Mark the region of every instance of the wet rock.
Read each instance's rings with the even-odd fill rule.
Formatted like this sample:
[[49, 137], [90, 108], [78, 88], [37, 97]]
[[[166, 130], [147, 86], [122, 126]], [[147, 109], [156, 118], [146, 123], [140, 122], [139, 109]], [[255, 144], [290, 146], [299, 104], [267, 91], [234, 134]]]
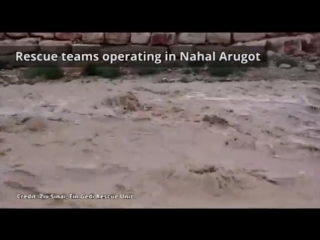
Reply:
[[227, 126], [229, 125], [228, 121], [218, 116], [214, 115], [205, 115], [202, 120], [202, 121], [207, 122], [214, 125], [218, 125]]
[[165, 77], [164, 77], [157, 82], [159, 83], [173, 83], [178, 81], [180, 79], [172, 79], [174, 78], [170, 79], [169, 79]]
[[234, 80], [231, 78], [223, 78], [223, 79], [219, 81], [221, 82], [231, 82]]
[[318, 60], [319, 58], [316, 56], [311, 56], [311, 58], [310, 56], [308, 60], [314, 62]]
[[304, 66], [304, 70], [307, 71], [311, 72], [312, 71], [316, 71], [316, 66], [312, 64], [305, 64]]
[[210, 83], [219, 82], [224, 79], [222, 78], [218, 78], [211, 77], [204, 79], [205, 84], [206, 83]]
[[218, 168], [214, 166], [206, 166], [206, 167], [195, 169], [189, 169], [189, 171], [193, 173], [202, 175], [203, 174], [209, 173], [213, 173], [218, 171]]
[[68, 77], [64, 79], [63, 82], [71, 82], [73, 79], [69, 77]]
[[165, 77], [164, 77], [157, 82], [159, 83], [168, 83], [169, 81], [169, 79]]
[[177, 82], [188, 83], [195, 81], [194, 80], [185, 76], [182, 77], [177, 80]]
[[288, 64], [282, 63], [284, 64], [280, 64], [279, 67], [281, 69], [290, 69], [292, 66]]
[[193, 80], [194, 81], [203, 81], [206, 79], [200, 76], [196, 76]]
[[266, 53], [266, 54], [268, 58], [279, 57], [282, 55], [280, 54], [270, 50], [269, 49]]

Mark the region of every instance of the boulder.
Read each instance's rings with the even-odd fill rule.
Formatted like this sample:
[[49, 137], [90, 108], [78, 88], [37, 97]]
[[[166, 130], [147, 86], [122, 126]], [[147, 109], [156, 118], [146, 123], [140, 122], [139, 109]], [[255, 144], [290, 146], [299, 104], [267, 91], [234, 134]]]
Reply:
[[151, 36], [151, 33], [131, 33], [131, 43], [134, 44], [148, 44]]
[[208, 43], [221, 44], [230, 44], [231, 42], [231, 33], [207, 33], [207, 37], [206, 35], [207, 41]]
[[56, 38], [60, 40], [68, 40], [72, 41], [76, 39], [80, 39], [81, 37], [81, 33], [73, 32], [56, 32], [55, 35]]
[[109, 33], [105, 33], [105, 39], [108, 44], [119, 45], [125, 45], [129, 43], [130, 39], [130, 33], [115, 33], [107, 32]]
[[105, 39], [104, 33], [102, 32], [96, 32], [94, 33], [82, 33], [82, 37], [83, 43], [95, 44], [104, 43]]
[[33, 32], [29, 34], [34, 37], [40, 37], [46, 39], [53, 39], [54, 37], [54, 33], [52, 32], [47, 33], [39, 32]]
[[247, 42], [251, 41], [260, 40], [266, 37], [266, 33], [233, 33], [233, 40], [236, 42]]
[[205, 44], [206, 40], [206, 33], [179, 33], [178, 37], [178, 41], [179, 43], [188, 44]]
[[28, 33], [27, 32], [19, 33], [18, 32], [10, 33], [12, 32], [8, 33], [9, 32], [5, 33], [10, 37], [15, 38], [21, 38], [29, 36], [28, 35]]
[[158, 32], [154, 32], [156, 33], [152, 33], [150, 42], [152, 46], [153, 45], [165, 45], [163, 46], [173, 45], [175, 43], [176, 37], [176, 33], [172, 32], [171, 33], [169, 32], [164, 33]]

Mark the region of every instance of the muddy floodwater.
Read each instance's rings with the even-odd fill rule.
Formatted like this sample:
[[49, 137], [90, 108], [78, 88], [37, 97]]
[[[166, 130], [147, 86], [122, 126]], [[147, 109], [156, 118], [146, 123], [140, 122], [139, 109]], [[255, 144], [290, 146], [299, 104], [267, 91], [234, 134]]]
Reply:
[[155, 83], [146, 77], [137, 80], [117, 82], [97, 81], [83, 84], [79, 79], [69, 82], [38, 83], [34, 85], [12, 85], [0, 88], [0, 207], [71, 207], [75, 208], [88, 207], [128, 208], [141, 207], [320, 207], [320, 81], [291, 81], [287, 80], [267, 81], [220, 82], [212, 83], [195, 82], [187, 83]]

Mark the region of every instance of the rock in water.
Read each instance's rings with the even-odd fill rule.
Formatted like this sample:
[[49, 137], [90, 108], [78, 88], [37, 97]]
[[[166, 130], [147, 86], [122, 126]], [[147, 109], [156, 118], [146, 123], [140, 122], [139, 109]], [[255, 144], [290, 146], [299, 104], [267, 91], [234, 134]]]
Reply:
[[279, 67], [281, 69], [290, 69], [291, 67], [291, 65], [283, 63], [284, 64], [280, 64]]
[[316, 71], [316, 66], [312, 64], [306, 64], [304, 67], [305, 71]]
[[224, 126], [228, 126], [229, 125], [228, 121], [218, 116], [214, 115], [205, 115], [202, 120], [202, 121], [207, 122], [209, 122], [211, 124], [215, 124]]

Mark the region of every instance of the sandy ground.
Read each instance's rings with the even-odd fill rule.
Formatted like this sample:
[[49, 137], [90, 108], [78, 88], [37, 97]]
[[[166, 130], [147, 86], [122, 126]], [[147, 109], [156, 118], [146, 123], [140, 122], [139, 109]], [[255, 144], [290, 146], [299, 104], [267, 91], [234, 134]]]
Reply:
[[286, 80], [268, 81], [212, 83], [195, 82], [189, 83], [156, 83], [150, 77], [137, 80], [110, 83], [104, 80], [83, 84], [80, 80], [64, 83], [40, 83], [33, 85], [13, 85], [0, 88], [0, 207], [39, 207], [43, 208], [62, 207], [106, 207], [110, 208], [161, 207], [195, 207], [199, 208], [220, 207], [320, 207], [320, 120], [320, 83], [316, 81], [292, 81]]

